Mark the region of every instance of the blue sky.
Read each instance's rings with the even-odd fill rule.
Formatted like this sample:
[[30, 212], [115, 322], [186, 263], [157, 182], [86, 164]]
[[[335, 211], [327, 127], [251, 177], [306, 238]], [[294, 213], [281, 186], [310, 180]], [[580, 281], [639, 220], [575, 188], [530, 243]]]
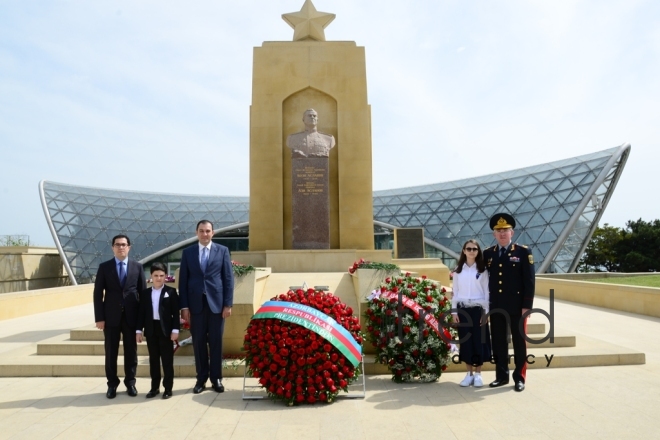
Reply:
[[[392, 1], [315, 0], [316, 9], [338, 15], [326, 30], [326, 40], [353, 41], [366, 48], [369, 101], [372, 107], [374, 190], [459, 179], [543, 163], [631, 143], [632, 153], [602, 221], [622, 227], [628, 219], [660, 219], [660, 199], [655, 178], [660, 160], [660, 5], [657, 1], [429, 0]], [[304, 0], [181, 1], [71, 1], [3, 1], [0, 6], [0, 234], [29, 234], [34, 244], [53, 245], [38, 199], [38, 183], [41, 179], [86, 186], [192, 194], [248, 195], [249, 106], [251, 101], [252, 49], [266, 41], [291, 41], [294, 32], [279, 16], [299, 10]]]

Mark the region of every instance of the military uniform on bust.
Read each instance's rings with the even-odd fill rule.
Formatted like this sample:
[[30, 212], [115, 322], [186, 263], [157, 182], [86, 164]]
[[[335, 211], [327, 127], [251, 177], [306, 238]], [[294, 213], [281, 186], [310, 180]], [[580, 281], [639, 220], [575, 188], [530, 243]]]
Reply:
[[305, 125], [305, 131], [294, 133], [288, 136], [286, 144], [292, 151], [292, 158], [311, 157], [329, 157], [330, 151], [335, 145], [335, 140], [333, 135], [318, 132], [317, 128], [318, 120], [318, 113], [313, 109], [307, 109], [303, 115], [303, 121]]
[[520, 330], [522, 316], [525, 311], [533, 307], [535, 279], [534, 262], [531, 250], [524, 246], [511, 241], [516, 220], [508, 214], [498, 213], [491, 218], [490, 225], [498, 244], [485, 250], [484, 257], [489, 274], [490, 308], [490, 319], [493, 355], [496, 363], [496, 380], [489, 385], [495, 387], [507, 384], [509, 380], [507, 330], [510, 330], [514, 353], [515, 370], [512, 375], [516, 391], [524, 391], [526, 375], [526, 342], [524, 336], [526, 332], [526, 317], [522, 322], [522, 334]]
[[334, 136], [318, 132], [309, 133], [305, 132], [293, 133], [288, 137], [287, 144], [293, 151], [294, 157], [328, 157], [330, 153], [330, 149], [334, 146]]

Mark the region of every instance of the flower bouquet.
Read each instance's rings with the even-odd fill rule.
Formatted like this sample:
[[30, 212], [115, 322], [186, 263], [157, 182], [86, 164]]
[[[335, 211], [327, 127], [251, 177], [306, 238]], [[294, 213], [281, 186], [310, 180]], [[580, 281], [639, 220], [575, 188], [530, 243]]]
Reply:
[[[192, 344], [192, 336], [188, 336], [190, 337], [183, 339], [180, 341], [174, 341], [173, 346], [173, 350], [175, 354], [176, 352], [180, 347]], [[187, 331], [191, 330], [190, 329], [190, 323], [186, 320], [182, 318], [180, 318], [180, 332]]]
[[348, 268], [348, 273], [353, 274], [359, 269], [371, 269], [387, 271], [392, 271], [399, 270], [399, 267], [397, 265], [390, 263], [373, 262], [362, 259], [354, 262], [352, 266]]
[[234, 276], [237, 277], [241, 277], [247, 274], [256, 270], [255, 266], [243, 264], [232, 260], [231, 263], [233, 271]]
[[450, 362], [450, 353], [454, 330], [446, 327], [451, 323], [451, 305], [444, 288], [439, 288], [438, 283], [424, 277], [413, 277], [408, 272], [404, 276], [387, 278], [383, 284], [369, 296], [366, 317], [368, 321], [367, 338], [377, 349], [377, 361], [387, 365], [393, 374], [392, 380], [396, 382], [432, 382], [437, 380]]
[[243, 348], [246, 353], [246, 366], [248, 374], [258, 379], [270, 398], [283, 401], [288, 405], [321, 402], [331, 403], [342, 390], [348, 393], [348, 386], [356, 380], [360, 373], [362, 341], [359, 322], [352, 309], [331, 293], [309, 289], [305, 290], [299, 289], [273, 298], [262, 306], [253, 317], [247, 329]]

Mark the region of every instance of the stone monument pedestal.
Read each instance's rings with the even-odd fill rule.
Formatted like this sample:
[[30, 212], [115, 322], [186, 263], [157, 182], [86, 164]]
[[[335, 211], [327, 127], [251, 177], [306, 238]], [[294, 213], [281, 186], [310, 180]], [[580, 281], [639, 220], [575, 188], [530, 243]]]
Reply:
[[322, 120], [318, 130], [335, 138], [336, 146], [329, 151], [329, 199], [330, 249], [370, 249], [374, 248], [371, 131], [371, 110], [367, 100], [366, 66], [364, 48], [357, 46], [355, 42], [306, 40], [290, 42], [264, 42], [262, 46], [254, 48], [252, 100], [250, 111], [250, 225], [249, 249], [259, 251], [293, 249], [293, 209], [291, 149], [286, 146], [288, 135], [301, 131], [301, 116], [307, 109], [314, 108]]
[[[396, 276], [396, 271], [390, 272], [366, 269], [360, 269], [354, 274], [348, 273], [348, 268], [361, 258], [370, 261], [397, 264], [402, 271], [426, 276], [437, 281], [440, 285], [449, 286], [449, 269], [438, 258], [403, 259], [393, 260], [391, 250], [336, 250], [283, 250], [232, 252], [232, 258], [241, 263], [256, 266], [257, 271], [237, 280], [234, 301], [234, 311], [225, 328], [226, 354], [239, 354], [245, 329], [249, 323], [251, 317], [263, 303], [273, 297], [287, 292], [290, 287], [306, 283], [308, 287], [325, 286], [335, 295], [352, 308], [358, 316], [362, 316], [366, 307], [366, 297], [388, 276]], [[366, 353], [373, 353], [375, 349], [366, 343], [364, 349]], [[366, 325], [362, 318], [362, 325]]]

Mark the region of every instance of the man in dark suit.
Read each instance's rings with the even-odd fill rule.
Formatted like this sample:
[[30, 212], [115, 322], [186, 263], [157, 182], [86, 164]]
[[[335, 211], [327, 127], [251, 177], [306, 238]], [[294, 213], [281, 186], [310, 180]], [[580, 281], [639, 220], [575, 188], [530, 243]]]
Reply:
[[136, 339], [138, 343], [142, 342], [142, 329], [147, 339], [149, 358], [151, 382], [151, 388], [145, 398], [152, 398], [160, 393], [161, 370], [160, 365], [162, 361], [164, 375], [163, 384], [164, 388], [163, 399], [169, 399], [172, 395], [174, 373], [173, 362], [173, 342], [177, 341], [180, 327], [179, 308], [179, 303], [176, 289], [165, 285], [167, 270], [163, 263], [156, 262], [152, 264], [150, 271], [153, 283], [153, 287], [147, 289], [141, 293], [136, 333]]
[[[483, 253], [489, 273], [490, 322], [493, 354], [496, 365], [496, 378], [489, 387], [498, 387], [509, 383], [508, 352], [507, 331], [510, 330], [514, 353], [515, 368], [513, 375], [515, 391], [523, 391], [525, 387], [527, 354], [525, 341], [527, 313], [533, 306], [535, 283], [534, 262], [532, 252], [525, 246], [512, 242], [516, 221], [511, 215], [504, 213], [497, 213], [489, 220], [497, 245], [487, 249]], [[523, 332], [520, 331], [521, 322]]]
[[139, 293], [146, 288], [145, 278], [142, 265], [135, 261], [128, 258], [130, 247], [130, 240], [126, 235], [120, 234], [112, 238], [112, 249], [115, 257], [99, 265], [94, 287], [93, 297], [96, 327], [104, 332], [105, 344], [105, 367], [108, 389], [105, 397], [110, 399], [114, 398], [120, 381], [117, 375], [117, 362], [120, 338], [123, 336], [125, 383], [128, 395], [134, 397], [138, 394], [135, 386], [137, 362], [137, 348], [135, 338], [135, 334], [138, 309]]
[[197, 224], [196, 234], [200, 242], [183, 250], [179, 274], [179, 285], [181, 312], [182, 318], [190, 321], [197, 377], [193, 392], [199, 395], [205, 388], [206, 381], [210, 377], [213, 389], [219, 393], [224, 391], [222, 380], [222, 339], [224, 327], [224, 320], [230, 316], [233, 302], [233, 272], [229, 252], [226, 247], [212, 242], [213, 226], [209, 220], [202, 220]]

